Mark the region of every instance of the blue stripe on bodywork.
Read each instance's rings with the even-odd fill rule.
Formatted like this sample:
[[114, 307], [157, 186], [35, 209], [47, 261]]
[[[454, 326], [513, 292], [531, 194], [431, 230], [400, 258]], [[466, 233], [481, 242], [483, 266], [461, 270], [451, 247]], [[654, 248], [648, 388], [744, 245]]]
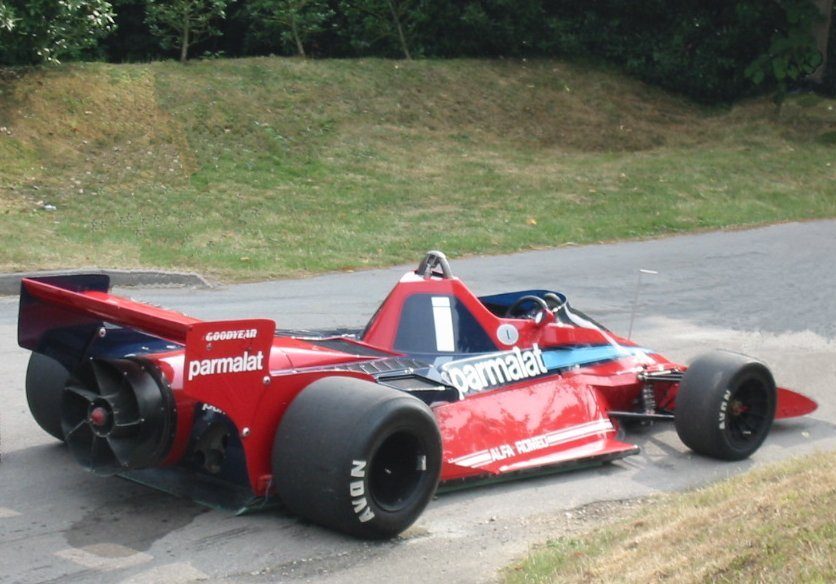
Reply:
[[649, 353], [647, 349], [636, 347], [627, 347], [607, 345], [601, 346], [543, 350], [543, 360], [546, 367], [549, 371], [565, 369], [572, 367], [616, 359], [635, 355]]

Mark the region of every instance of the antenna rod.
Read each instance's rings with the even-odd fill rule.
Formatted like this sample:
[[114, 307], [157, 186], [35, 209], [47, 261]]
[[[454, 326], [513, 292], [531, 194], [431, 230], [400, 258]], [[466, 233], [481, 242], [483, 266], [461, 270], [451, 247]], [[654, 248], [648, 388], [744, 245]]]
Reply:
[[642, 274], [656, 275], [659, 273], [656, 271], [644, 269], [640, 269], [638, 275], [635, 293], [632, 307], [627, 339], [631, 340], [632, 331], [636, 312], [638, 303], [642, 278]]

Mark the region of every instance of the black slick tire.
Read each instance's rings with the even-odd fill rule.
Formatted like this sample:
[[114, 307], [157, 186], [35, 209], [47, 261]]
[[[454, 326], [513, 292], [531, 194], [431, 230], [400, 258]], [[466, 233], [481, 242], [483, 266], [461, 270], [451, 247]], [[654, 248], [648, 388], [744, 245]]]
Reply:
[[46, 432], [59, 440], [65, 440], [61, 422], [61, 413], [62, 395], [69, 373], [61, 363], [51, 357], [33, 351], [30, 357], [25, 382], [26, 396], [30, 411], [37, 424]]
[[313, 382], [295, 398], [281, 420], [275, 436], [272, 457], [274, 481], [280, 498], [289, 511], [320, 525], [358, 537], [372, 539], [393, 537], [411, 525], [425, 508], [437, 488], [441, 464], [441, 439], [434, 417], [426, 405], [413, 396], [360, 379], [345, 377], [328, 377]]
[[775, 382], [769, 370], [763, 363], [741, 354], [722, 351], [716, 351], [697, 358], [685, 372], [677, 395], [675, 411], [675, 424], [678, 435], [685, 445], [697, 453], [723, 460], [739, 460], [747, 458], [761, 446], [771, 427], [774, 417], [777, 398]]

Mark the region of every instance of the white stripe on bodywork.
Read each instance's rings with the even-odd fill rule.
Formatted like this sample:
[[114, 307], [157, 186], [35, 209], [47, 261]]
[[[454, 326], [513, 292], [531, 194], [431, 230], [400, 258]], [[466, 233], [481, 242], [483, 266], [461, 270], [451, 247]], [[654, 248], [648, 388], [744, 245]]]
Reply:
[[598, 433], [610, 431], [614, 429], [609, 419], [600, 419], [595, 421], [570, 428], [546, 434], [542, 436], [550, 445], [559, 444], [586, 437]]
[[433, 316], [436, 340], [436, 349], [440, 352], [451, 352], [455, 350], [455, 346], [451, 306], [449, 297], [432, 297], [432, 302]]
[[[561, 444], [589, 437], [600, 433], [613, 431], [614, 427], [608, 418], [600, 419], [552, 432], [536, 436], [526, 437], [531, 440], [543, 439], [549, 446]], [[450, 460], [448, 461], [453, 464], [474, 468], [484, 466], [494, 461], [489, 449], [486, 449]]]

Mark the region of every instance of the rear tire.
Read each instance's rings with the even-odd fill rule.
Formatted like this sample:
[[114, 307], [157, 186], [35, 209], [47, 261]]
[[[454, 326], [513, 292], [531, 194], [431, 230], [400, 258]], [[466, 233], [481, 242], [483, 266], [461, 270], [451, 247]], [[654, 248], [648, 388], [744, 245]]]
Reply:
[[37, 424], [46, 432], [59, 440], [64, 440], [61, 418], [62, 393], [69, 377], [69, 372], [59, 361], [40, 353], [33, 352], [30, 357], [26, 375], [25, 387], [27, 400], [30, 411]]
[[741, 354], [719, 351], [698, 357], [685, 372], [677, 395], [675, 411], [675, 426], [680, 439], [690, 448], [698, 453], [723, 460], [739, 460], [747, 458], [761, 446], [771, 428], [777, 400], [775, 383], [769, 370], [763, 363]]
[[438, 484], [441, 462], [441, 439], [434, 417], [426, 405], [413, 396], [360, 379], [344, 377], [328, 377], [313, 382], [294, 399], [280, 422], [274, 442], [272, 458], [274, 478], [279, 497], [291, 512], [321, 525], [359, 537], [373, 539], [393, 537], [409, 527], [426, 507]]

